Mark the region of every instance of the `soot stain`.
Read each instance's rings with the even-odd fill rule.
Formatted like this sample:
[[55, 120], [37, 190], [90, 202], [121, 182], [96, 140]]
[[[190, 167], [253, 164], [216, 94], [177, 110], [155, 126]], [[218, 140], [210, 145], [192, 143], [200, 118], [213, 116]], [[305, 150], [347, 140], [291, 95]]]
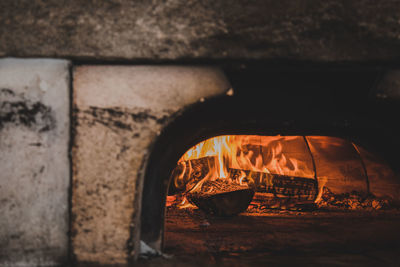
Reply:
[[140, 111], [142, 112], [132, 113], [131, 115], [132, 119], [136, 122], [140, 122], [138, 123], [144, 122], [150, 119], [155, 120], [157, 120], [157, 117], [153, 115], [152, 115], [145, 111]]
[[47, 106], [40, 102], [34, 102], [26, 98], [22, 95], [16, 94], [10, 89], [2, 88], [0, 91], [1, 102], [0, 103], [0, 130], [4, 128], [6, 124], [18, 126], [23, 126], [35, 131], [41, 132], [45, 132], [55, 129], [56, 123], [51, 107]]
[[31, 143], [28, 145], [32, 146], [36, 146], [39, 147], [43, 145], [40, 143]]
[[39, 169], [39, 173], [43, 173], [43, 172], [45, 168], [45, 166], [41, 166], [40, 171]]
[[130, 130], [132, 130], [131, 126], [128, 124], [124, 123], [120, 121], [114, 121], [114, 126], [116, 126], [118, 128]]
[[[99, 123], [113, 130], [118, 130], [118, 129], [131, 131], [135, 130], [135, 123], [144, 123], [149, 121], [153, 121], [161, 125], [165, 123], [169, 117], [168, 115], [159, 116], [153, 115], [150, 110], [142, 110], [135, 112], [122, 110], [118, 108], [108, 108], [88, 107], [90, 108], [82, 111], [75, 107], [74, 110], [74, 117], [76, 121], [81, 120], [79, 121], [87, 123], [91, 125], [95, 123]], [[132, 136], [135, 137], [139, 137], [139, 134]], [[75, 125], [79, 125], [78, 121]]]

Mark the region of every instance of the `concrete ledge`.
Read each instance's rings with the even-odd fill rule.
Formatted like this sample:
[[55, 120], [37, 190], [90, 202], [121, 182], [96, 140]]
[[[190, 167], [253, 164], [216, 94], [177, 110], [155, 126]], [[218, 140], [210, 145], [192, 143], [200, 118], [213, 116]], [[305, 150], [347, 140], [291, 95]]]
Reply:
[[0, 5], [0, 56], [30, 57], [34, 56], [105, 60], [117, 59], [130, 60], [224, 59], [283, 59], [322, 62], [395, 61], [400, 59], [400, 24], [399, 15], [400, 9], [398, 0], [373, 1], [367, 0], [286, 0], [278, 1], [272, 0], [238, 1], [225, 0], [185, 1], [180, 0], [164, 1], [134, 1], [122, 0], [100, 1], [37, 1], [3, 0]]

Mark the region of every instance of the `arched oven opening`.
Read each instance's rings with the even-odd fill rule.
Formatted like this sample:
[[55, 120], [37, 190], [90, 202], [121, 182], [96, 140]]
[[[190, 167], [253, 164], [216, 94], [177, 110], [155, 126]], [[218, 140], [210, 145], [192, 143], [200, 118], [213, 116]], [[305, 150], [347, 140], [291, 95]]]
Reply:
[[[275, 263], [289, 255], [303, 259], [319, 253], [345, 254], [361, 243], [359, 250], [370, 250], [370, 245], [360, 235], [371, 229], [371, 222], [364, 225], [359, 221], [367, 220], [379, 210], [396, 209], [400, 198], [397, 155], [400, 145], [397, 136], [396, 128], [387, 123], [388, 107], [367, 99], [369, 94], [380, 74], [372, 71], [351, 72], [290, 72], [258, 71], [253, 69], [246, 71], [235, 70], [228, 73], [235, 92], [233, 96], [224, 96], [206, 100], [182, 111], [163, 131], [156, 142], [147, 163], [143, 188], [141, 212], [141, 241], [155, 249], [180, 256], [197, 257], [209, 263], [223, 263], [245, 258], [245, 263], [264, 263], [269, 261]], [[344, 248], [336, 248], [347, 242], [343, 236], [355, 228], [362, 229]], [[380, 236], [376, 237], [383, 245], [392, 244], [393, 239], [385, 241], [388, 233], [378, 230]], [[333, 237], [337, 231], [338, 238], [324, 241], [326, 234], [319, 235], [318, 231], [328, 232]], [[377, 227], [392, 229], [394, 224], [387, 224], [386, 216]]]

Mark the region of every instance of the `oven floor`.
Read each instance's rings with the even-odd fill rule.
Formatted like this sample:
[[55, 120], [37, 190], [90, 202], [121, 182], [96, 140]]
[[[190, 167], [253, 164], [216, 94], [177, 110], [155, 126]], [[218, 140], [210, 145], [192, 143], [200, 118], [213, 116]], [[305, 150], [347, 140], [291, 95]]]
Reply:
[[206, 265], [231, 266], [253, 266], [269, 264], [275, 266], [295, 265], [359, 266], [400, 266], [400, 211], [346, 212], [303, 212], [273, 211], [262, 216], [257, 216], [246, 214], [228, 218], [220, 218], [208, 216], [198, 210], [168, 208], [166, 216], [165, 233], [165, 253], [174, 256], [170, 259], [159, 258], [150, 260], [141, 260], [138, 266], [202, 266]]

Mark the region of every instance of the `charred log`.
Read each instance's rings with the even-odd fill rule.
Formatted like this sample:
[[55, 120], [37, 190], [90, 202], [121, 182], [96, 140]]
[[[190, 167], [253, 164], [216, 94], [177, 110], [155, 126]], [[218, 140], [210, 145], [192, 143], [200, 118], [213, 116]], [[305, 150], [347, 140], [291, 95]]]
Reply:
[[276, 198], [286, 198], [295, 199], [299, 201], [314, 201], [318, 193], [316, 180], [308, 178], [275, 174], [268, 173], [234, 169], [230, 169], [229, 172], [232, 179], [239, 179], [243, 172], [245, 173], [246, 177], [244, 178], [244, 182], [247, 182], [250, 186], [254, 188], [256, 192], [268, 193], [272, 196]]
[[224, 180], [220, 179], [215, 181], [208, 181], [201, 186], [201, 191], [190, 193], [187, 194], [187, 199], [205, 212], [219, 216], [233, 216], [246, 210], [252, 200], [254, 193], [254, 191], [246, 186], [242, 186], [232, 183], [228, 183]]
[[211, 169], [215, 168], [216, 161], [216, 157], [202, 157], [204, 158], [192, 159], [187, 161], [183, 161], [179, 162], [172, 172], [171, 177], [172, 177], [172, 181], [169, 193], [171, 195], [185, 191], [190, 190], [199, 182], [204, 179]]
[[[262, 209], [269, 208], [292, 209], [300, 209], [311, 206], [314, 207], [313, 203], [318, 193], [317, 184], [315, 179], [244, 170], [229, 168], [229, 179], [220, 179], [213, 181], [204, 181], [200, 189], [196, 190], [196, 193], [187, 193], [188, 200], [206, 212], [221, 215], [231, 215], [239, 213], [245, 210], [249, 204], [254, 193], [250, 194], [248, 187], [257, 192], [256, 200], [252, 204], [252, 208]], [[169, 193], [172, 194], [191, 190], [210, 173], [210, 171], [216, 168], [216, 157], [205, 157], [179, 162], [172, 175], [173, 182]], [[239, 186], [239, 180], [244, 174], [245, 176], [241, 182], [247, 186]], [[222, 202], [229, 201], [232, 205], [227, 205]]]

